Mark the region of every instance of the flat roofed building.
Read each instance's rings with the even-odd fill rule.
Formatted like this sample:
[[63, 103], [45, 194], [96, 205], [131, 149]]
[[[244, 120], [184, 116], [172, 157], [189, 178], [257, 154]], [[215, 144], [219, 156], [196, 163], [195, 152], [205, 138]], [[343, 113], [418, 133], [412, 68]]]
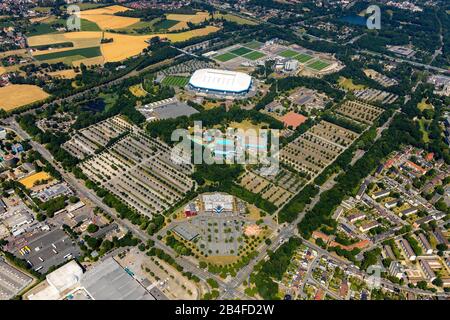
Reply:
[[411, 261], [412, 261], [416, 260], [416, 256], [408, 241], [407, 240], [402, 238], [399, 242], [407, 258]]
[[372, 195], [372, 198], [376, 200], [377, 199], [387, 196], [391, 193], [390, 192], [389, 190], [382, 190], [377, 192]]
[[98, 300], [155, 300], [155, 298], [115, 261], [112, 256], [85, 273], [81, 281], [81, 284], [93, 299]]
[[432, 254], [433, 252], [433, 247], [432, 249], [431, 245], [425, 235], [421, 233], [419, 233], [418, 238], [422, 246], [425, 250], [426, 254]]
[[244, 73], [225, 70], [213, 69], [199, 69], [194, 72], [189, 81], [189, 86], [195, 89], [208, 91], [239, 94], [248, 92], [250, 90], [252, 83], [252, 77]]

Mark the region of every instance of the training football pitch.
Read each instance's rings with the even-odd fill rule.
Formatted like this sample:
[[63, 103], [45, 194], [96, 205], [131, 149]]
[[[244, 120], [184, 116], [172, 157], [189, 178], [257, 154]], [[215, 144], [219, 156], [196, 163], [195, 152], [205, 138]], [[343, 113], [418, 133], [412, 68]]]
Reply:
[[168, 86], [173, 86], [182, 87], [186, 86], [189, 82], [189, 78], [180, 76], [167, 76], [162, 80], [162, 84]]
[[295, 55], [295, 59], [299, 61], [301, 63], [305, 63], [312, 59], [313, 57], [309, 55], [301, 53], [302, 54], [300, 54], [296, 56]]
[[227, 53], [222, 54], [214, 57], [214, 59], [215, 59], [221, 62], [226, 62], [235, 58], [237, 56], [235, 55], [227, 52]]
[[236, 49], [235, 49], [229, 52], [236, 55], [241, 56], [245, 55], [253, 51], [249, 49], [244, 47], [240, 47]]
[[245, 58], [251, 60], [256, 60], [261, 58], [265, 56], [266, 55], [262, 53], [257, 51], [253, 51], [243, 56]]
[[330, 63], [320, 60], [316, 60], [308, 65], [308, 67], [313, 69], [319, 71], [329, 66], [330, 64]]

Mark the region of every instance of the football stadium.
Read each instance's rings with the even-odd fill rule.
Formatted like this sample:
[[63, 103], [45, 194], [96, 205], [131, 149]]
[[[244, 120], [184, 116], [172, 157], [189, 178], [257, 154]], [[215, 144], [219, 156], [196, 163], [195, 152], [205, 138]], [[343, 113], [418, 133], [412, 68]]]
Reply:
[[189, 81], [188, 87], [195, 92], [214, 95], [237, 96], [246, 96], [249, 92], [252, 86], [252, 77], [244, 73], [225, 70], [211, 69], [199, 69], [194, 72]]

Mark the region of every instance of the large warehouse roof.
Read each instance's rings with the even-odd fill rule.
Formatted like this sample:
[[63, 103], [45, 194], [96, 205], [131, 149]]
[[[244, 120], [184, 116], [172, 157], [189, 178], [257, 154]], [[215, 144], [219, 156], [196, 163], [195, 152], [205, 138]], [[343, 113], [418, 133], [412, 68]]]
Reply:
[[200, 69], [195, 71], [190, 80], [189, 84], [195, 88], [226, 92], [231, 92], [238, 93], [248, 91], [251, 85], [251, 77], [244, 73], [225, 70], [209, 69]]

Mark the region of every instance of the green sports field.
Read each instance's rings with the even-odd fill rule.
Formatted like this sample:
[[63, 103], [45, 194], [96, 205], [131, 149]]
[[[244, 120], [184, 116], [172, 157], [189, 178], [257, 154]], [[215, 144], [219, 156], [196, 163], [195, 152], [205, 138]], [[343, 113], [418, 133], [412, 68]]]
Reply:
[[235, 55], [242, 56], [247, 54], [253, 51], [249, 49], [244, 47], [240, 47], [236, 49], [235, 49], [229, 52]]
[[85, 58], [91, 58], [99, 56], [103, 55], [102, 54], [100, 48], [101, 47], [88, 47], [90, 48], [85, 48], [69, 50], [60, 52], [48, 53], [49, 54], [36, 55], [35, 58], [40, 61], [57, 59], [69, 57], [74, 56], [81, 56]]
[[257, 51], [253, 51], [243, 56], [245, 58], [251, 60], [256, 60], [261, 58], [265, 56], [266, 55], [262, 53]]
[[302, 54], [300, 54], [296, 56], [295, 55], [295, 59], [299, 61], [301, 63], [305, 63], [312, 59], [313, 57], [309, 55], [301, 53]]
[[162, 84], [168, 86], [184, 87], [185, 86], [189, 83], [189, 78], [180, 76], [167, 76], [162, 80]]
[[313, 62], [309, 64], [308, 63], [308, 67], [313, 69], [319, 71], [329, 66], [331, 64], [329, 63], [321, 60], [317, 60]]
[[291, 50], [289, 49], [284, 51], [278, 54], [281, 56], [287, 58], [291, 58], [295, 56], [299, 55], [299, 53], [293, 50]]
[[235, 58], [236, 58], [236, 55], [235, 55], [231, 53], [227, 52], [227, 53], [222, 54], [214, 57], [214, 60], [215, 59], [222, 62], [226, 62]]
[[243, 44], [243, 46], [244, 46], [251, 49], [258, 49], [262, 47], [263, 45], [264, 44], [258, 41], [254, 40], [253, 41]]

